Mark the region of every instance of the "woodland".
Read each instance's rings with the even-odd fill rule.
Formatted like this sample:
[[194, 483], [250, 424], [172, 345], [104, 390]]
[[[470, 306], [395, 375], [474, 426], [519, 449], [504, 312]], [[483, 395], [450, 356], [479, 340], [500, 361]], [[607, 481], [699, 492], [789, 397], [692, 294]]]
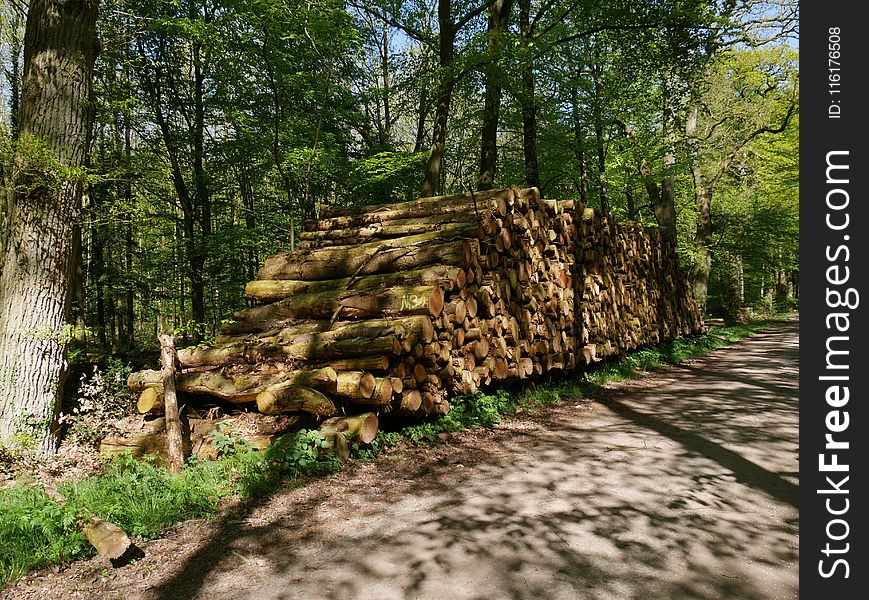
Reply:
[[797, 4], [783, 0], [167, 0], [3, 0], [0, 53], [3, 65], [0, 127], [0, 439], [27, 434], [45, 454], [53, 452], [62, 397], [93, 364], [155, 365], [159, 334], [173, 334], [178, 347], [214, 340], [234, 312], [258, 305], [244, 290], [270, 256], [305, 245], [305, 223], [340, 211], [443, 195], [509, 188], [537, 188], [537, 197], [574, 201], [622, 221], [658, 227], [672, 240], [702, 313], [731, 323], [798, 304], [798, 159], [799, 113]]

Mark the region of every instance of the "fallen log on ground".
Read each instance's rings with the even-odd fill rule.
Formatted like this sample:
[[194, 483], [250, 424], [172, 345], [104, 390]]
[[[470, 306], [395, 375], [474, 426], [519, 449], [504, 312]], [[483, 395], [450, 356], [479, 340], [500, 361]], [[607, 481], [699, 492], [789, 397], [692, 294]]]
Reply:
[[[97, 516], [89, 510], [84, 508], [84, 515], [75, 522], [78, 528], [101, 557], [113, 560], [121, 557], [133, 545], [127, 534], [118, 526]], [[60, 505], [64, 506], [69, 502], [56, 488], [47, 484], [42, 484], [42, 488], [49, 497]]]

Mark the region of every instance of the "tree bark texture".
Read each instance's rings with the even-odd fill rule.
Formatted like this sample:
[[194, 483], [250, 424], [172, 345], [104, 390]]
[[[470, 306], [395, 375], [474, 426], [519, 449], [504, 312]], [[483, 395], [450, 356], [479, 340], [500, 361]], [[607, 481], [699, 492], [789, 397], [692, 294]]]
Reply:
[[712, 241], [711, 200], [713, 191], [711, 186], [699, 186], [696, 192], [696, 201], [698, 212], [696, 233], [695, 240], [697, 244], [697, 258], [695, 263], [693, 276], [695, 297], [701, 310], [705, 310], [708, 293], [708, 288], [712, 259], [711, 245]]
[[70, 309], [70, 283], [73, 266], [73, 223], [77, 220], [81, 198], [80, 169], [85, 162], [91, 129], [90, 101], [93, 67], [98, 51], [96, 24], [98, 0], [32, 0], [27, 20], [24, 47], [24, 63], [19, 121], [19, 139], [14, 160], [13, 182], [15, 190], [10, 210], [8, 248], [2, 259], [0, 279], [0, 438], [20, 433], [32, 436], [41, 454], [50, 454], [56, 445], [52, 430], [66, 373], [67, 322]]

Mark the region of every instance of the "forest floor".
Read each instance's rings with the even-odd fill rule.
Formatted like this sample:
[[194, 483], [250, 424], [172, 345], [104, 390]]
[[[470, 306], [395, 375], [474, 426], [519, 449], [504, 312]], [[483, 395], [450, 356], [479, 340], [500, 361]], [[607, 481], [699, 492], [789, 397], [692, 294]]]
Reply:
[[315, 599], [543, 599], [604, 600], [790, 599], [798, 597], [798, 321], [788, 321], [755, 336], [687, 362], [597, 390], [596, 395], [520, 413], [492, 429], [454, 433], [442, 444], [418, 447], [403, 446], [370, 462], [356, 463], [339, 474], [249, 502], [226, 505], [214, 519], [187, 522], [169, 530], [162, 539], [141, 544], [142, 557], [117, 569], [98, 558], [34, 572], [0, 592], [2, 599], [139, 599], [144, 600]]

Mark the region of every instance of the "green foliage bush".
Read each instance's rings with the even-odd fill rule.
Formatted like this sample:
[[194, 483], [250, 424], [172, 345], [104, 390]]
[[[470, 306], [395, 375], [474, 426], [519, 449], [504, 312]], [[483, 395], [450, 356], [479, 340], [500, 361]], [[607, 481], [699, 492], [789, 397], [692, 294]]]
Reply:
[[19, 484], [0, 493], [0, 585], [13, 581], [32, 569], [85, 557], [93, 554], [93, 549], [75, 526], [76, 518], [87, 510], [118, 525], [130, 535], [140, 539], [154, 539], [166, 527], [184, 520], [212, 515], [222, 499], [234, 495], [246, 498], [274, 491], [281, 483], [306, 476], [327, 474], [341, 467], [334, 456], [324, 451], [328, 446], [319, 431], [303, 430], [281, 438], [264, 453], [235, 444], [221, 461], [191, 460], [179, 474], [174, 475], [150, 462], [123, 455], [109, 461], [100, 475], [60, 487], [59, 491], [69, 500], [64, 508], [48, 498], [39, 487]]
[[427, 152], [412, 153], [408, 152], [391, 152], [385, 151], [356, 161], [349, 178], [352, 183], [351, 199], [362, 204], [379, 204], [407, 200], [416, 196], [418, 181], [422, 178]]
[[69, 413], [61, 416], [61, 424], [69, 426], [68, 438], [75, 443], [87, 446], [96, 446], [105, 435], [111, 423], [129, 414], [133, 406], [133, 397], [127, 385], [127, 378], [132, 369], [131, 365], [111, 356], [102, 369], [94, 364], [92, 372], [82, 374], [76, 396], [77, 404]]
[[69, 505], [62, 507], [51, 499], [39, 487], [18, 485], [9, 489], [0, 491], [0, 574], [0, 587], [20, 577], [30, 570], [43, 566], [73, 560], [87, 555], [89, 546], [84, 536], [75, 528], [76, 508]]

